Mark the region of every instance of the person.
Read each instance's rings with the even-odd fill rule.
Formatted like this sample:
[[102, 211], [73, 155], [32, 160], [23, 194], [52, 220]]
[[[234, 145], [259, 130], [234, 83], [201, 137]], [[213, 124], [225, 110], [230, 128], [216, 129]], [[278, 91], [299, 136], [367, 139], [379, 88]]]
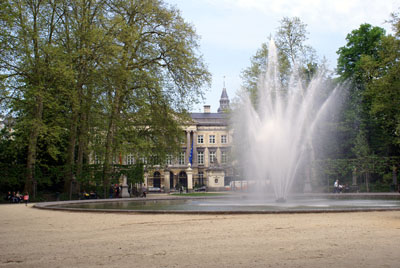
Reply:
[[336, 180], [334, 183], [334, 193], [338, 193], [339, 189], [339, 180]]
[[90, 196], [89, 195], [86, 191], [85, 189], [83, 192], [83, 198], [85, 199], [89, 199]]
[[17, 191], [16, 196], [16, 202], [19, 203], [21, 202], [23, 198], [20, 193], [21, 192]]
[[117, 184], [116, 186], [115, 193], [115, 198], [119, 198], [120, 192], [120, 188]]
[[341, 184], [339, 184], [338, 191], [340, 193], [344, 192], [343, 191], [343, 185]]
[[29, 196], [28, 192], [25, 192], [25, 196], [24, 194], [23, 199], [24, 200], [26, 207], [27, 205], [29, 200]]
[[142, 190], [142, 195], [145, 199], [146, 198], [146, 194], [147, 188], [146, 190], [146, 185], [143, 185]]
[[12, 195], [10, 191], [7, 193], [6, 199], [7, 200], [5, 201], [12, 202]]
[[13, 192], [12, 195], [12, 203], [18, 203], [19, 201], [19, 199], [17, 197], [15, 192]]
[[97, 194], [93, 191], [91, 189], [89, 196], [90, 194], [90, 199], [96, 199], [97, 198]]

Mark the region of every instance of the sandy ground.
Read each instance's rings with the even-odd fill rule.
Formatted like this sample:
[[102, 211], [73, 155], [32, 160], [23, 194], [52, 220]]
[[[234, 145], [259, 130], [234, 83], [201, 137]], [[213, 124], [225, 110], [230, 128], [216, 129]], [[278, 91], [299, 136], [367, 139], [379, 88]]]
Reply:
[[0, 267], [95, 267], [99, 266], [116, 267], [354, 267], [400, 267], [400, 212], [335, 213], [321, 214], [255, 215], [154, 215], [132, 214], [82, 213], [41, 210], [20, 204], [0, 205]]

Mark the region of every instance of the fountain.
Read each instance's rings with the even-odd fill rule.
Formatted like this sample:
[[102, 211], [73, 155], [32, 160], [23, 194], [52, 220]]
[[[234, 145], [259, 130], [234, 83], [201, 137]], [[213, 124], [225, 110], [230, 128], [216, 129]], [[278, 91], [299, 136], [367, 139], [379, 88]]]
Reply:
[[298, 74], [294, 71], [287, 86], [283, 86], [280, 79], [277, 49], [273, 40], [270, 41], [266, 73], [259, 79], [256, 104], [252, 103], [248, 94], [244, 95], [240, 107], [234, 112], [233, 125], [238, 155], [239, 163], [243, 163], [244, 174], [247, 180], [253, 182], [257, 185], [271, 185], [277, 202], [285, 202], [294, 180], [301, 170], [308, 169], [305, 188], [310, 191], [309, 183], [311, 174], [310, 167], [314, 152], [313, 147], [313, 136], [315, 128], [320, 127], [325, 113], [335, 98], [335, 90], [331, 91], [325, 99], [321, 99], [321, 95], [325, 93], [324, 80], [321, 74], [312, 79], [307, 87], [303, 86]]

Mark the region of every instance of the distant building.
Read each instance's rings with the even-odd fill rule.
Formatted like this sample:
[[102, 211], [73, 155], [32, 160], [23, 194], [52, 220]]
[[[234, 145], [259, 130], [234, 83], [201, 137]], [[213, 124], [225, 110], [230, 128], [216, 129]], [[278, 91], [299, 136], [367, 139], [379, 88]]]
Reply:
[[182, 146], [178, 159], [167, 159], [167, 165], [162, 168], [154, 168], [145, 174], [145, 184], [149, 187], [156, 187], [168, 192], [178, 186], [182, 186], [186, 189], [191, 190], [197, 187], [206, 186], [208, 190], [223, 190], [227, 184], [228, 186], [233, 172], [229, 159], [232, 141], [232, 134], [228, 127], [228, 116], [226, 112], [229, 108], [229, 99], [225, 87], [222, 91], [218, 113], [211, 113], [210, 105], [205, 105], [203, 113], [191, 113], [192, 122], [183, 127], [186, 134], [186, 141]]

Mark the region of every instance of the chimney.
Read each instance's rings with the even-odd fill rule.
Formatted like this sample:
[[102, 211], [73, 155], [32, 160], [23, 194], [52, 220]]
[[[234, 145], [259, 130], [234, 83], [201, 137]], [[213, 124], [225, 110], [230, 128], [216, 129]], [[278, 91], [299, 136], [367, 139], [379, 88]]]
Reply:
[[204, 105], [204, 113], [210, 113], [210, 105]]

